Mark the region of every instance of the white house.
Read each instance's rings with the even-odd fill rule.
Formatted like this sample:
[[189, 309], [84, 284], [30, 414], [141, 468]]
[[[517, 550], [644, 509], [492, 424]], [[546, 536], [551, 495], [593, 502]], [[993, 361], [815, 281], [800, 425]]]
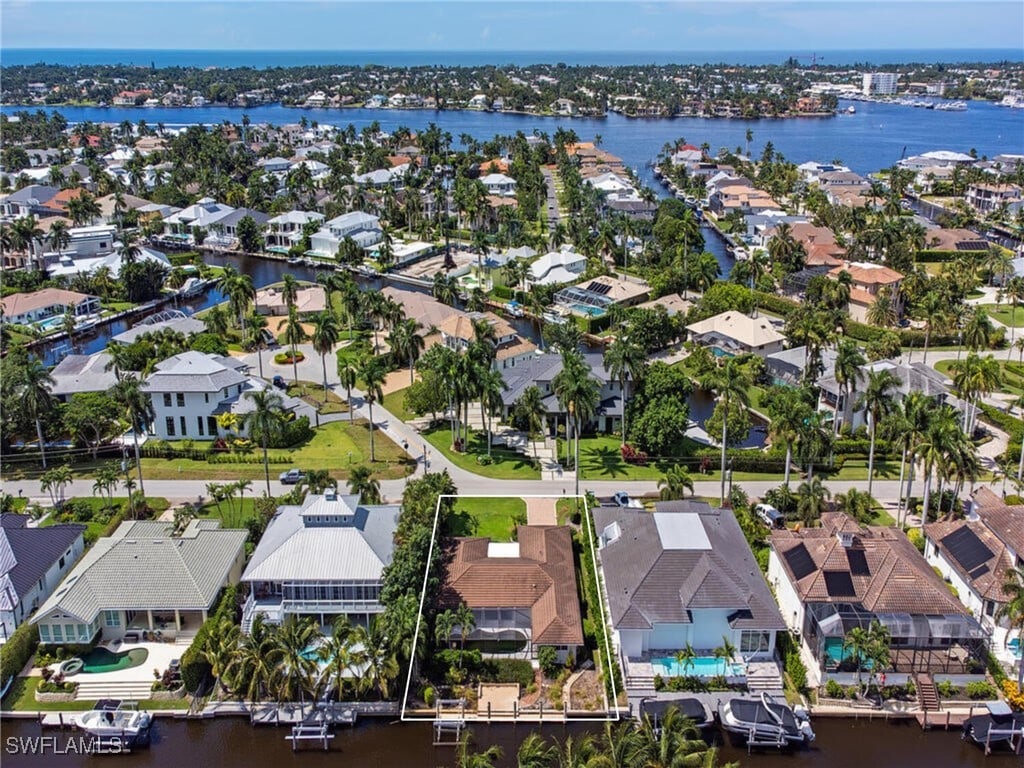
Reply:
[[268, 173], [287, 173], [290, 169], [292, 164], [290, 160], [282, 157], [274, 156], [276, 157], [264, 158], [257, 162], [257, 167], [261, 168]]
[[84, 551], [84, 534], [86, 526], [78, 524], [63, 524], [44, 527], [28, 527], [28, 515], [2, 514], [0, 518], [0, 643], [5, 642], [15, 630], [52, 592]]
[[503, 196], [513, 196], [516, 192], [516, 180], [502, 173], [491, 173], [482, 177], [481, 180], [490, 195]]
[[384, 568], [391, 563], [394, 547], [393, 539], [401, 509], [398, 505], [361, 505], [358, 495], [341, 495], [329, 488], [323, 495], [309, 494], [302, 504], [279, 507], [252, 555], [241, 581], [250, 587], [250, 595], [243, 609], [242, 627], [247, 633], [256, 614], [262, 614], [267, 623], [280, 624], [290, 616], [315, 616], [323, 627], [341, 615], [365, 624], [373, 616], [384, 611], [379, 599]]
[[195, 519], [179, 536], [173, 535], [174, 523], [153, 521], [125, 521], [109, 536], [98, 540], [30, 620], [38, 627], [41, 644], [92, 643], [101, 636], [104, 641], [123, 639], [128, 632], [163, 640], [195, 636], [225, 585], [237, 583], [245, 561], [246, 529], [221, 529], [218, 520]]
[[[152, 431], [159, 439], [170, 440], [183, 439], [212, 440], [232, 434], [219, 426], [217, 417], [225, 413], [232, 413], [241, 418], [252, 410], [252, 399], [245, 394], [267, 388], [266, 382], [247, 375], [248, 366], [238, 359], [193, 351], [188, 351], [159, 362], [141, 387], [150, 396], [155, 416]], [[284, 409], [299, 415], [309, 415], [312, 409], [302, 401], [283, 396]], [[243, 424], [238, 426], [234, 433], [244, 436], [248, 433]]]
[[323, 214], [298, 210], [293, 210], [268, 219], [265, 239], [267, 250], [282, 249], [286, 250], [300, 243], [306, 225], [312, 223], [321, 223], [326, 220]]
[[520, 366], [536, 354], [538, 348], [532, 342], [519, 336], [514, 327], [493, 313], [462, 313], [453, 311], [451, 315], [437, 326], [444, 344], [455, 351], [465, 351], [476, 338], [475, 323], [481, 321], [485, 322], [493, 329], [495, 337], [492, 343], [495, 348], [495, 355], [492, 367], [498, 370]]
[[406, 173], [410, 167], [407, 163], [390, 168], [380, 169], [357, 175], [353, 179], [357, 185], [368, 187], [377, 188], [391, 187], [397, 189], [401, 187]]
[[320, 255], [332, 257], [336, 254], [339, 246], [344, 239], [351, 238], [364, 250], [380, 242], [383, 236], [379, 217], [358, 211], [352, 211], [325, 222], [324, 227], [310, 237], [311, 251]]
[[586, 269], [586, 256], [571, 250], [571, 247], [563, 246], [562, 250], [550, 252], [540, 257], [529, 266], [528, 284], [545, 285], [561, 283], [575, 282]]
[[484, 110], [488, 109], [490, 105], [490, 101], [486, 95], [480, 94], [476, 94], [468, 101], [467, 106], [470, 109], [477, 109]]
[[99, 297], [56, 288], [46, 288], [28, 293], [14, 293], [0, 300], [0, 306], [3, 312], [3, 322], [25, 325], [70, 312], [76, 317], [83, 317], [100, 312], [100, 301]]
[[615, 641], [628, 665], [643, 659], [649, 660], [656, 674], [677, 674], [670, 663], [663, 670], [664, 662], [688, 644], [706, 658], [728, 638], [744, 661], [773, 659], [777, 632], [785, 630], [785, 624], [733, 512], [712, 508], [704, 501], [685, 500], [657, 503], [653, 514], [646, 511], [607, 507], [595, 507], [592, 514], [598, 536], [599, 557]]
[[165, 219], [165, 224], [175, 234], [191, 237], [192, 229], [196, 227], [206, 230], [231, 213], [235, 208], [216, 202], [213, 198], [205, 197], [194, 204], [172, 214]]

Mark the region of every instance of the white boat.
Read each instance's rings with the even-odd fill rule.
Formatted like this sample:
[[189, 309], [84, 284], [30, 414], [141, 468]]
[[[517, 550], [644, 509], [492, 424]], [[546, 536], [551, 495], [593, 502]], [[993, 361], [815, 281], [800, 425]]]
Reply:
[[856, 110], [855, 106], [851, 105], [846, 108], [846, 112], [849, 114], [856, 114]]
[[792, 708], [763, 691], [759, 699], [735, 698], [719, 706], [719, 719], [725, 730], [741, 737], [750, 745], [784, 747], [792, 745], [810, 744], [815, 738], [806, 709], [800, 706]]
[[201, 294], [206, 287], [210, 284], [210, 281], [197, 277], [189, 277], [183, 284], [179, 291], [179, 295], [186, 298], [190, 298]]
[[119, 738], [124, 746], [144, 745], [148, 743], [152, 724], [152, 713], [139, 711], [135, 702], [123, 702], [107, 700], [97, 702], [97, 708], [83, 713], [74, 717], [77, 727], [102, 741]]
[[546, 311], [542, 313], [543, 321], [559, 325], [565, 325], [568, 321], [568, 317], [555, 311]]
[[522, 306], [517, 300], [512, 300], [505, 305], [505, 309], [511, 317], [520, 318], [524, 316], [524, 311]]

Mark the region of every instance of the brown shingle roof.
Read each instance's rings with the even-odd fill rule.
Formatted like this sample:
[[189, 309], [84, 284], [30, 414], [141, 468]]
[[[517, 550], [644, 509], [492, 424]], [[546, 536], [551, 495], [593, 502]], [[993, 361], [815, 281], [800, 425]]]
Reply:
[[581, 645], [583, 641], [580, 607], [578, 601], [570, 530], [563, 526], [519, 526], [517, 530], [519, 549], [519, 557], [488, 557], [489, 538], [458, 538], [446, 573], [441, 596], [441, 605], [452, 606], [464, 603], [471, 608], [509, 608], [530, 609], [533, 643], [561, 645]]
[[[802, 602], [832, 603], [860, 603], [866, 610], [878, 613], [939, 614], [966, 615], [966, 610], [952, 595], [942, 580], [931, 568], [905, 535], [893, 529], [879, 526], [861, 527], [845, 513], [831, 512], [822, 515], [820, 528], [772, 531], [771, 545], [778, 555], [782, 566]], [[786, 554], [803, 545], [814, 566], [803, 578], [796, 579]], [[849, 574], [854, 594], [829, 594], [829, 574]], [[837, 535], [840, 530], [853, 534], [852, 546], [848, 549], [841, 544]], [[862, 554], [864, 567], [858, 562], [850, 563], [854, 552]], [[860, 555], [854, 555], [855, 561], [860, 561]]]

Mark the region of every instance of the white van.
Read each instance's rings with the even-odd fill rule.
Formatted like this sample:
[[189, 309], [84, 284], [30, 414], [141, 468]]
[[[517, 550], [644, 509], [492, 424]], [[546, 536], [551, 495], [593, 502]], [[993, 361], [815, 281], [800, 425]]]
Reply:
[[764, 503], [760, 503], [755, 506], [755, 513], [760, 520], [770, 528], [776, 528], [780, 529], [785, 528], [785, 516], [771, 505]]

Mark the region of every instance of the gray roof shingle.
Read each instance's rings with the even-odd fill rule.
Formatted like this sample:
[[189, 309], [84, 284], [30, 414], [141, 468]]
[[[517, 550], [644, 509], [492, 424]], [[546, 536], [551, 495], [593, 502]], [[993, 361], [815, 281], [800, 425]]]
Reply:
[[[57, 560], [84, 534], [86, 526], [78, 524], [67, 524], [36, 528], [27, 528], [27, 515], [3, 514], [0, 518], [0, 583], [11, 587], [18, 598], [24, 597]], [[0, 600], [9, 600], [8, 596], [0, 595]]]

